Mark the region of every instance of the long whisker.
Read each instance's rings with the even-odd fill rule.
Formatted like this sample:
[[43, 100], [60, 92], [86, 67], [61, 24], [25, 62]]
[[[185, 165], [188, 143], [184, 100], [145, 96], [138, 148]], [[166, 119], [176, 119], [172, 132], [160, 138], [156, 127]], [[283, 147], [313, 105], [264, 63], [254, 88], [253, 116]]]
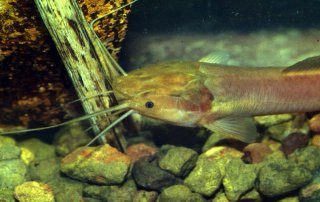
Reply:
[[91, 126], [87, 128], [82, 132], [86, 133], [93, 129], [93, 126]]
[[[114, 10], [91, 21], [90, 26], [92, 30], [94, 30], [93, 25], [99, 20], [120, 10], [138, 1], [139, 0], [133, 0], [133, 1], [126, 4], [117, 8]], [[106, 51], [106, 55], [109, 59], [112, 64], [123, 76], [127, 76], [127, 74], [122, 68], [114, 59], [109, 52], [110, 51]], [[99, 38], [95, 32], [94, 33], [96, 34], [97, 38]]]
[[[118, 110], [120, 111], [116, 111], [116, 112], [109, 115], [108, 114], [108, 118], [112, 117], [117, 116], [127, 110]], [[97, 126], [99, 124], [97, 123], [92, 123], [91, 126], [88, 127], [82, 132], [86, 133], [90, 131], [91, 130], [93, 130], [93, 126]]]
[[118, 11], [138, 1], [139, 0], [135, 0], [133, 1], [128, 3], [115, 9], [116, 10], [113, 10], [110, 12], [95, 19], [90, 23], [90, 26], [93, 30], [93, 27], [94, 23], [95, 23], [99, 20]]
[[103, 110], [90, 114], [79, 117], [72, 120], [68, 121], [58, 124], [51, 126], [36, 128], [32, 129], [28, 129], [16, 131], [0, 132], [0, 135], [14, 134], [18, 133], [31, 132], [38, 131], [55, 128], [67, 125], [73, 123], [89, 119], [89, 118], [103, 114], [121, 110], [128, 108], [128, 104], [124, 103], [124, 104], [119, 105]]
[[114, 121], [107, 127], [102, 131], [94, 138], [86, 145], [84, 146], [87, 147], [91, 145], [91, 144], [106, 133], [116, 125], [122, 121], [124, 119], [129, 116], [133, 113], [134, 113], [134, 110], [130, 110], [124, 114]]
[[109, 90], [111, 91], [105, 91], [107, 92], [100, 93], [90, 96], [83, 98], [78, 99], [62, 104], [61, 107], [64, 107], [66, 105], [70, 105], [80, 101], [84, 101], [89, 99], [101, 96], [106, 96], [110, 94], [114, 93], [113, 90]]

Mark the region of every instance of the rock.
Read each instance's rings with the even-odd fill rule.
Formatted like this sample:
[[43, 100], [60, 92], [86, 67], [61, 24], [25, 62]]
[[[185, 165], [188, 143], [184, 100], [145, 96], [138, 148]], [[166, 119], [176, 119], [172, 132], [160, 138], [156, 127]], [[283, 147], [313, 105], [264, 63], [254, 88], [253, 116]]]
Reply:
[[85, 145], [89, 142], [91, 141], [92, 137], [89, 136], [85, 131], [85, 127], [80, 123], [74, 123], [64, 127], [57, 132], [55, 136], [54, 143], [55, 146], [56, 144], [56, 150], [57, 154], [61, 156], [65, 156], [76, 149], [77, 148]]
[[246, 146], [243, 151], [244, 152], [244, 156], [242, 158], [245, 162], [255, 164], [263, 161], [265, 157], [272, 153], [272, 151], [266, 144], [260, 143], [254, 143]]
[[297, 125], [298, 121], [302, 121], [297, 118], [301, 118], [301, 116], [297, 116], [296, 120], [294, 121], [287, 122], [277, 125], [269, 127], [268, 130], [270, 134], [271, 137], [279, 141], [282, 141], [291, 134], [293, 133], [297, 133], [308, 134], [309, 130], [309, 128], [307, 124], [306, 123], [301, 126], [297, 127]]
[[30, 181], [24, 183], [20, 185], [15, 188], [14, 193], [15, 198], [21, 202], [55, 202], [53, 192], [50, 186], [46, 184], [34, 181]]
[[69, 176], [79, 180], [92, 182], [102, 184], [119, 184], [123, 182], [128, 172], [131, 162], [130, 158], [126, 155], [118, 151], [114, 148], [108, 145], [105, 145], [97, 147], [85, 147], [79, 148], [68, 155], [64, 157], [61, 163], [61, 171]]
[[50, 158], [52, 159], [40, 160], [35, 160], [29, 164], [29, 173], [31, 180], [45, 182], [49, 182], [54, 179], [60, 176], [60, 159], [56, 158]]
[[163, 158], [164, 154], [165, 156], [169, 150], [176, 147], [176, 146], [168, 144], [164, 144], [166, 145], [162, 145], [160, 149], [158, 151], [156, 155], [156, 158], [159, 159]]
[[26, 180], [27, 167], [25, 163], [20, 159], [21, 153], [21, 149], [17, 146], [16, 145], [15, 141], [10, 138], [5, 138], [0, 136], [0, 188], [7, 189], [12, 189], [16, 186], [22, 183]]
[[69, 178], [61, 177], [59, 177], [52, 180], [48, 183], [52, 188], [54, 192], [55, 200], [57, 202], [63, 202], [70, 201], [81, 202], [82, 197], [83, 187], [84, 186], [81, 182], [73, 180]]
[[276, 125], [269, 127], [268, 128], [268, 132], [269, 132], [271, 137], [279, 141], [281, 141], [286, 137], [293, 131], [289, 130], [290, 129], [292, 125], [292, 121], [288, 122], [286, 122]]
[[299, 201], [304, 202], [319, 202], [320, 200], [320, 173], [316, 173], [313, 178], [311, 182], [300, 190], [299, 195]]
[[13, 138], [4, 136], [0, 136], [0, 146], [2, 144], [6, 145], [11, 144], [12, 145], [16, 145], [16, 142]]
[[53, 145], [50, 145], [45, 143], [38, 139], [34, 138], [33, 139], [29, 139], [20, 143], [19, 146], [22, 147], [26, 148], [33, 153], [35, 159], [40, 160], [44, 160], [56, 157], [55, 153], [55, 149]]
[[252, 190], [240, 197], [240, 201], [244, 201], [245, 202], [245, 201], [252, 202], [258, 202], [262, 201], [261, 197], [259, 193], [256, 189], [252, 189]]
[[309, 121], [308, 123], [310, 128], [310, 130], [314, 131], [312, 132], [320, 133], [320, 114], [316, 114], [318, 115], [313, 116]]
[[20, 148], [15, 145], [11, 144], [0, 144], [0, 161], [5, 160], [19, 159], [20, 157], [21, 152]]
[[313, 172], [317, 171], [320, 167], [320, 157], [319, 159], [320, 153], [320, 148], [318, 148], [314, 146], [309, 146], [302, 149], [296, 151], [292, 154], [289, 157], [290, 160], [295, 162], [302, 167], [309, 169], [312, 173]]
[[278, 114], [280, 115], [276, 115], [258, 116], [254, 117], [254, 118], [257, 123], [266, 127], [269, 127], [274, 125], [278, 125], [284, 122], [288, 122], [293, 119], [292, 115], [290, 114]]
[[152, 147], [142, 143], [138, 143], [140, 144], [135, 144], [128, 147], [126, 153], [132, 160], [134, 162], [138, 160], [143, 159], [154, 156], [156, 154], [157, 150], [155, 147]]
[[200, 202], [204, 202], [206, 201], [201, 195], [196, 193], [192, 193], [190, 189], [187, 187], [183, 185], [173, 185], [163, 190], [159, 196], [157, 200], [157, 202]]
[[0, 201], [3, 202], [14, 202], [16, 201], [13, 194], [13, 190], [10, 188], [11, 189], [7, 188], [0, 188]]
[[81, 193], [77, 192], [75, 192], [71, 189], [67, 189], [63, 191], [61, 191], [55, 194], [55, 202], [83, 202], [82, 191]]
[[169, 172], [177, 176], [185, 176], [195, 165], [198, 155], [194, 150], [188, 148], [182, 147], [173, 147], [167, 151], [165, 155], [164, 155], [160, 158], [158, 163], [160, 168]]
[[241, 152], [231, 147], [223, 146], [215, 146], [217, 147], [213, 147], [209, 150], [204, 153], [201, 154], [198, 158], [197, 164], [202, 162], [203, 161], [216, 161], [219, 169], [220, 169], [221, 175], [224, 176], [225, 174], [225, 165], [233, 158], [239, 158], [239, 159], [243, 156], [243, 152]]
[[120, 202], [118, 201], [125, 202], [132, 202], [133, 196], [135, 195], [136, 189], [135, 187], [125, 185], [121, 187], [117, 186], [99, 186], [91, 185], [93, 186], [89, 186], [85, 187], [83, 191], [85, 196], [88, 196], [102, 201], [115, 202]]
[[215, 196], [211, 202], [230, 202], [226, 196], [224, 192], [220, 191], [215, 195]]
[[142, 187], [149, 190], [155, 190], [159, 191], [166, 187], [176, 184], [181, 182], [175, 177], [175, 176], [159, 168], [155, 162], [149, 162], [145, 160], [140, 160], [136, 162], [135, 163], [132, 170], [132, 174], [133, 178], [138, 186]]
[[202, 151], [205, 152], [209, 150], [213, 147], [223, 146], [227, 146], [235, 149], [242, 150], [246, 145], [246, 143], [239, 141], [239, 140], [224, 136], [226, 135], [224, 134], [216, 133], [212, 133], [207, 139], [205, 143], [202, 148]]
[[202, 148], [203, 153], [204, 152], [215, 146], [219, 143], [226, 138], [225, 135], [217, 133], [213, 133], [215, 134], [211, 134], [207, 139], [205, 143]]
[[27, 167], [23, 162], [21, 159], [15, 159], [11, 160], [6, 160], [0, 161], [0, 188], [13, 188], [18, 185], [24, 182], [25, 182], [26, 179]]
[[320, 145], [320, 134], [317, 134], [313, 136], [311, 142], [312, 145], [318, 147], [319, 149]]
[[220, 159], [226, 157], [231, 157], [240, 158], [243, 156], [243, 152], [242, 152], [231, 147], [223, 146], [215, 146], [217, 147], [213, 147], [208, 150], [200, 155], [199, 158], [199, 159], [214, 160]]
[[284, 160], [280, 160], [280, 161], [268, 163], [262, 166], [259, 172], [257, 183], [257, 187], [259, 191], [263, 194], [267, 196], [276, 196], [288, 192], [295, 190], [303, 186], [311, 180], [312, 176], [309, 170], [293, 162]]
[[21, 155], [20, 157], [25, 164], [28, 165], [33, 161], [34, 161], [35, 157], [33, 153], [28, 149], [24, 147], [20, 147], [21, 151]]
[[233, 158], [235, 159], [230, 160], [228, 164], [226, 165], [225, 170], [225, 175], [222, 182], [224, 187], [225, 193], [227, 197], [230, 201], [238, 201], [241, 195], [242, 195], [254, 187], [254, 183], [257, 176], [256, 171], [256, 167], [253, 165], [249, 164], [245, 164], [239, 159]]
[[[83, 202], [101, 202], [101, 200], [96, 199], [87, 197], [83, 197]], [[81, 202], [82, 202], [82, 201], [81, 200]]]
[[304, 201], [299, 201], [298, 197], [294, 196], [292, 197], [287, 197], [279, 200], [278, 202], [302, 202]]
[[[287, 159], [285, 155], [282, 151], [278, 150], [279, 151], [275, 151], [273, 152], [265, 158], [261, 165], [268, 163], [283, 161], [285, 161]], [[259, 165], [258, 163], [257, 165]]]
[[223, 176], [223, 175], [220, 170], [219, 160], [198, 160], [196, 166], [190, 173], [186, 178], [184, 181], [187, 186], [193, 191], [202, 194], [206, 196], [210, 196], [220, 187]]
[[293, 133], [288, 136], [282, 140], [282, 144], [281, 149], [286, 155], [288, 155], [292, 153], [297, 149], [302, 148], [308, 145], [309, 139], [310, 138], [306, 135], [302, 133], [300, 133], [296, 132], [298, 133]]
[[264, 136], [264, 137], [261, 143], [265, 144], [266, 145], [273, 151], [278, 151], [281, 147], [281, 143], [267, 136]]
[[154, 202], [156, 201], [158, 197], [158, 193], [154, 191], [149, 191], [141, 190], [139, 191], [134, 195], [133, 202]]

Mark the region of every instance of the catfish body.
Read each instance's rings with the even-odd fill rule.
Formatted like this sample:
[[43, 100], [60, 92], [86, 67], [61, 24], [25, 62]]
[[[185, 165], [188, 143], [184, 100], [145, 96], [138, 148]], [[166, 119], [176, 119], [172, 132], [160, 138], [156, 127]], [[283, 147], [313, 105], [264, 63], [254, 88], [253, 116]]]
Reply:
[[133, 71], [127, 76], [116, 79], [113, 85], [116, 95], [120, 102], [126, 103], [128, 107], [143, 115], [166, 121], [177, 125], [190, 126], [203, 126], [213, 131], [221, 133], [227, 136], [231, 136], [246, 142], [253, 142], [257, 135], [251, 116], [314, 111], [320, 110], [320, 56], [305, 59], [287, 68], [271, 67], [240, 67], [202, 62], [179, 62], [158, 64]]

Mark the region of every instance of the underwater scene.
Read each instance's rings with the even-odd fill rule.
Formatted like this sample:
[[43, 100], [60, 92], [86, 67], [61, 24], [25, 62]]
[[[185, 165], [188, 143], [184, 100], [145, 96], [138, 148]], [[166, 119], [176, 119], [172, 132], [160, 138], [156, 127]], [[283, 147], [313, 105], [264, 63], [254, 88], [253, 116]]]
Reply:
[[217, 202], [320, 202], [320, 1], [232, 0], [155, 0], [151, 1], [141, 0], [0, 0], [0, 202], [9, 202]]

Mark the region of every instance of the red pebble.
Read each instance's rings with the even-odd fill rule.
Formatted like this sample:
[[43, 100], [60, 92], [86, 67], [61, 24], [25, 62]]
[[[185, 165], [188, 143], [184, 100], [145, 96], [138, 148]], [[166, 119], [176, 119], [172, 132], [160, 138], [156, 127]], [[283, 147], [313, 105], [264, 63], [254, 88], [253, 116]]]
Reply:
[[242, 158], [245, 162], [254, 164], [263, 161], [266, 156], [272, 153], [272, 150], [266, 145], [262, 143], [254, 143], [246, 146], [243, 151], [245, 155]]
[[138, 160], [143, 158], [147, 158], [156, 154], [157, 150], [156, 148], [146, 145], [142, 143], [138, 143], [140, 144], [135, 144], [128, 147], [126, 152], [128, 156], [130, 156], [133, 162], [137, 161]]
[[294, 152], [296, 149], [306, 147], [309, 141], [309, 137], [307, 135], [300, 133], [293, 133], [291, 134], [285, 138], [282, 142], [281, 150], [287, 155], [288, 155]]

